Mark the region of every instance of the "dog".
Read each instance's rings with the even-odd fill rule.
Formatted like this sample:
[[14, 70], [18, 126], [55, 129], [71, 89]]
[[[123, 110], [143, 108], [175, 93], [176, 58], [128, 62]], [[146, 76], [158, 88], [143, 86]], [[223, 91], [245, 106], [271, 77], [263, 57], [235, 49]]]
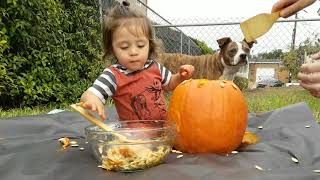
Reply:
[[213, 80], [222, 79], [234, 81], [233, 80], [236, 74], [240, 68], [248, 64], [248, 58], [251, 49], [254, 43], [257, 42], [248, 43], [244, 40], [240, 42], [236, 42], [232, 41], [230, 37], [225, 37], [217, 40], [220, 49], [213, 54], [194, 56], [181, 54], [169, 53], [163, 53], [158, 55], [157, 61], [168, 69], [172, 72], [179, 72], [179, 67], [184, 64], [189, 64], [194, 66], [195, 70], [192, 78], [197, 79], [204, 79], [202, 78]]

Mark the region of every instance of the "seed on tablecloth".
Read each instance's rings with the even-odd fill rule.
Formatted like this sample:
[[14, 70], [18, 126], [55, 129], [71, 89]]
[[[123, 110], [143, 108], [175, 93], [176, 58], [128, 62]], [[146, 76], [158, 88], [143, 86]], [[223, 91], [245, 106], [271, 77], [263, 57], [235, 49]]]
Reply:
[[178, 159], [184, 156], [182, 155], [178, 155], [176, 158]]
[[310, 128], [311, 126], [310, 125], [306, 125], [305, 128]]
[[176, 150], [174, 150], [172, 148], [171, 152], [175, 153], [180, 154], [183, 152]]
[[78, 144], [76, 141], [70, 141], [70, 143], [71, 145]]
[[299, 163], [298, 159], [294, 157], [291, 157], [291, 160], [296, 163]]
[[263, 171], [263, 168], [257, 165], [255, 165], [255, 168], [261, 171]]
[[82, 152], [85, 148], [82, 147], [79, 148]]
[[320, 173], [320, 170], [313, 170], [313, 172], [318, 173]]
[[234, 154], [238, 154], [238, 151], [233, 151], [230, 153]]
[[86, 144], [90, 143], [86, 141], [85, 144]]
[[72, 144], [71, 147], [79, 147], [79, 145], [77, 144]]
[[263, 129], [263, 126], [258, 126], [258, 129]]

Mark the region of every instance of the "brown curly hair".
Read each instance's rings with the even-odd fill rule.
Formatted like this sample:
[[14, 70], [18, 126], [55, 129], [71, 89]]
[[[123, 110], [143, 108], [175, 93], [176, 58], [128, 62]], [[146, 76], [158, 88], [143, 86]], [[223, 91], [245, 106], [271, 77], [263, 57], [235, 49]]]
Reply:
[[103, 37], [102, 41], [103, 45], [103, 61], [108, 57], [113, 56], [112, 41], [112, 36], [116, 29], [120, 27], [129, 27], [134, 24], [135, 28], [134, 29], [130, 28], [129, 30], [136, 34], [141, 30], [146, 36], [149, 40], [149, 54], [148, 59], [152, 59], [156, 58], [159, 52], [162, 51], [162, 45], [160, 40], [154, 39], [154, 34], [150, 20], [146, 16], [140, 12], [131, 8], [129, 2], [123, 0], [122, 4], [118, 4], [110, 10], [108, 14], [104, 16], [102, 34], [103, 32]]

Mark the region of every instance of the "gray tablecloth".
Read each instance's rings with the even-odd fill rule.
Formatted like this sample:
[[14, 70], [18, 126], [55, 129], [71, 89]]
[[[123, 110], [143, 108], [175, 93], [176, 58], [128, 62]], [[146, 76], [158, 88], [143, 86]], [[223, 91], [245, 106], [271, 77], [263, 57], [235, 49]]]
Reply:
[[[307, 105], [301, 103], [261, 114], [250, 114], [248, 129], [256, 133], [262, 139], [257, 144], [239, 148], [239, 153], [226, 156], [211, 154], [186, 154], [181, 158], [177, 159], [175, 154], [170, 154], [163, 164], [140, 172], [128, 173], [109, 172], [97, 167], [97, 162], [90, 153], [84, 138], [84, 127], [90, 124], [77, 113], [73, 112], [64, 112], [51, 115], [32, 116], [4, 119], [0, 119], [0, 180], [45, 180], [58, 179], [83, 180], [87, 179], [100, 180], [114, 179], [121, 180], [127, 179], [134, 180], [153, 179], [151, 180], [176, 179], [188, 180], [192, 179], [225, 180], [251, 180], [256, 179], [291, 180], [320, 179], [320, 175], [312, 171], [320, 168], [320, 129]], [[61, 147], [57, 139], [65, 136], [75, 138], [85, 150], [81, 151], [77, 148], [69, 148], [64, 151], [58, 151]], [[297, 158], [299, 163], [292, 162], [291, 157]], [[263, 171], [256, 169], [256, 165], [264, 169]], [[257, 129], [261, 125], [264, 129]], [[110, 115], [114, 116], [112, 109]]]

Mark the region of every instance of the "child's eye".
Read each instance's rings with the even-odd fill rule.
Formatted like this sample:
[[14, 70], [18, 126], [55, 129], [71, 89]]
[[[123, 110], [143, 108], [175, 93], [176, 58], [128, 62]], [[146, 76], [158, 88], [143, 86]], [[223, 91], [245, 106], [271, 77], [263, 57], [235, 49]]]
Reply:
[[124, 50], [128, 49], [128, 46], [123, 46], [125, 47], [120, 47], [120, 49]]
[[142, 48], [146, 45], [142, 44], [137, 46], [140, 48]]

